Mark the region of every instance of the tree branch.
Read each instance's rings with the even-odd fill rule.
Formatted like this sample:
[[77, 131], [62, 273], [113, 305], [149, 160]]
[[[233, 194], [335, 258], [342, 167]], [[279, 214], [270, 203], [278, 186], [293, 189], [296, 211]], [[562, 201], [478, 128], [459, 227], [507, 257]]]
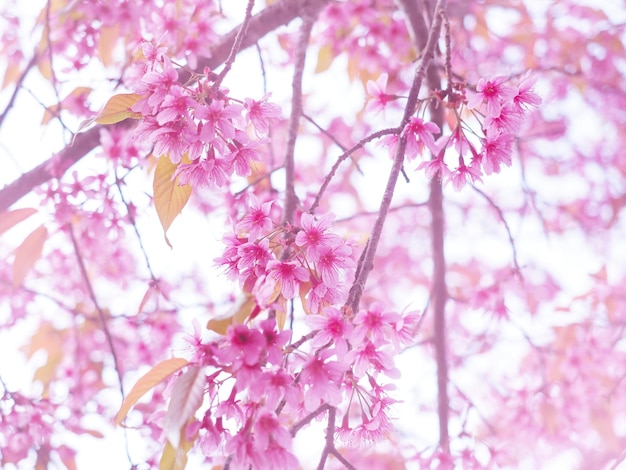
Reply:
[[[37, 187], [53, 178], [60, 178], [65, 171], [99, 145], [99, 125], [86, 132], [76, 135], [73, 143], [68, 146], [45, 162], [21, 176], [0, 190], [0, 212], [4, 212], [16, 202]], [[306, 8], [321, 8], [331, 0], [283, 0], [270, 5], [250, 19], [246, 34], [241, 41], [240, 51], [250, 47], [267, 34], [281, 26], [286, 25], [296, 18], [302, 16]], [[225, 62], [229, 56], [234, 44], [241, 26], [238, 26], [222, 37], [211, 51], [210, 57], [200, 58], [198, 62], [198, 70], [202, 71], [205, 67], [215, 69]], [[180, 76], [183, 83], [191, 76], [181, 71]], [[58, 171], [51, 171], [54, 166]]]
[[[358, 311], [361, 297], [368, 277], [374, 266], [374, 259], [383, 228], [391, 203], [397, 181], [403, 166], [404, 156], [407, 142], [406, 137], [401, 135], [398, 141], [394, 161], [380, 206], [378, 216], [376, 220], [368, 243], [365, 249], [365, 253], [357, 267], [358, 274], [352, 284], [346, 304], [350, 306], [354, 312]], [[416, 69], [405, 108], [403, 118], [399, 128], [404, 128], [415, 111], [420, 90], [430, 63], [434, 55], [441, 28], [441, 17], [437, 14], [430, 29], [424, 28], [423, 33], [428, 35], [419, 63]], [[446, 0], [438, 0], [437, 8], [443, 8]]]
[[283, 219], [283, 224], [292, 224], [298, 200], [295, 191], [295, 148], [298, 132], [300, 118], [303, 112], [302, 103], [302, 83], [308, 45], [313, 25], [317, 16], [317, 12], [309, 11], [303, 16], [303, 22], [301, 26], [295, 54], [294, 73], [292, 81], [292, 91], [291, 112], [289, 120], [287, 148], [284, 162], [285, 172], [285, 205]]
[[[433, 282], [431, 295], [434, 318], [434, 341], [437, 370], [439, 437], [439, 446], [445, 453], [449, 454], [449, 432], [448, 428], [449, 416], [448, 371], [445, 307], [448, 296], [446, 281], [446, 268], [444, 247], [445, 229], [445, 221], [443, 205], [443, 191], [441, 179], [433, 178], [430, 184], [430, 194], [428, 204], [431, 215], [431, 239], [433, 262]], [[414, 1], [408, 0], [401, 0], [416, 40], [419, 46], [423, 45], [427, 51], [432, 36], [426, 36], [427, 27], [424, 16], [420, 14]], [[432, 121], [442, 129], [444, 122], [443, 110], [441, 104], [435, 101], [431, 101], [429, 109]], [[439, 29], [444, 18], [446, 0], [438, 0], [432, 14], [433, 19], [431, 29], [437, 24]], [[430, 89], [441, 89], [441, 81], [437, 71], [434, 67], [430, 67], [427, 72], [427, 81]]]

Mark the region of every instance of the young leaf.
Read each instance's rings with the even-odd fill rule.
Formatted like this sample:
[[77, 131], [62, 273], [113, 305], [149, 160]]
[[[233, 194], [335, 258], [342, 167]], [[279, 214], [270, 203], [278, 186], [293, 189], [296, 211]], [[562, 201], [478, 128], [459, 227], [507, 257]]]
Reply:
[[236, 304], [224, 315], [217, 318], [212, 318], [207, 324], [207, 328], [221, 335], [225, 335], [228, 328], [231, 324], [242, 324], [251, 314], [257, 306], [256, 302], [253, 297], [248, 295], [238, 297]]
[[189, 442], [186, 438], [186, 426], [179, 431], [180, 439], [180, 444], [178, 448], [173, 447], [169, 440], [166, 440], [164, 449], [159, 464], [159, 470], [184, 470], [188, 459], [187, 455], [189, 451], [193, 446], [195, 438]]
[[13, 285], [16, 287], [21, 285], [26, 275], [34, 265], [41, 255], [43, 250], [43, 246], [48, 234], [47, 229], [42, 225], [29, 234], [22, 243], [15, 251], [15, 258], [13, 264]]
[[320, 49], [318, 55], [317, 65], [316, 66], [315, 73], [320, 73], [325, 71], [329, 68], [332, 63], [334, 56], [331, 44], [324, 44]]
[[159, 158], [156, 166], [153, 183], [153, 190], [155, 207], [160, 221], [163, 228], [166, 242], [171, 248], [171, 245], [166, 234], [173, 221], [180, 213], [186, 204], [191, 194], [192, 189], [191, 185], [179, 186], [177, 180], [172, 181], [172, 177], [177, 167], [168, 157], [164, 156]]
[[125, 399], [115, 419], [115, 424], [120, 424], [125, 418], [128, 412], [132, 407], [142, 396], [161, 382], [188, 364], [187, 360], [180, 358], [172, 358], [162, 361], [156, 365], [139, 379]]
[[192, 417], [202, 403], [206, 381], [206, 377], [201, 367], [197, 366], [192, 366], [180, 376], [173, 387], [170, 402], [163, 421], [163, 429], [166, 437], [173, 447], [178, 448], [180, 443], [181, 430], [190, 417]]
[[38, 211], [33, 208], [20, 208], [0, 214], [0, 235], [6, 231], [23, 220], [29, 217]]
[[95, 121], [100, 124], [114, 124], [122, 121], [128, 118], [141, 118], [141, 113], [133, 112], [130, 108], [142, 98], [142, 96], [137, 94], [118, 94], [110, 98], [103, 109], [96, 118]]

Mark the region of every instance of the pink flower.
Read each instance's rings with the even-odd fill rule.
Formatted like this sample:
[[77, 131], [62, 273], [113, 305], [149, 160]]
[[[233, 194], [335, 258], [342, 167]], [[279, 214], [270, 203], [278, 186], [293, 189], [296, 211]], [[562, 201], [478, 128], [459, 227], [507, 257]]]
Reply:
[[258, 276], [265, 274], [265, 269], [267, 264], [273, 257], [269, 249], [269, 239], [262, 239], [253, 243], [247, 242], [238, 246], [237, 251], [239, 258], [237, 265], [237, 269], [241, 272], [249, 270], [253, 271]]
[[246, 98], [244, 102], [244, 106], [247, 111], [247, 115], [254, 127], [257, 135], [267, 135], [269, 130], [270, 124], [274, 121], [280, 119], [281, 115], [281, 111], [280, 107], [273, 103], [266, 101], [272, 94], [267, 94], [258, 101]]
[[369, 338], [374, 344], [383, 344], [387, 338], [391, 338], [393, 331], [393, 326], [400, 318], [399, 314], [391, 312], [384, 312], [382, 304], [376, 303], [366, 310], [361, 310], [355, 317], [353, 321], [355, 328], [350, 340], [353, 345], [359, 345], [365, 338]]
[[519, 83], [516, 96], [514, 96], [513, 101], [518, 110], [522, 111], [526, 110], [531, 106], [536, 107], [540, 105], [542, 101], [541, 97], [533, 91], [533, 86], [535, 85], [537, 78], [530, 76], [530, 71], [528, 71], [522, 78]]
[[174, 178], [178, 178], [179, 185], [191, 184], [194, 187], [204, 186], [205, 187], [214, 185], [220, 187], [225, 185], [229, 180], [227, 169], [229, 165], [225, 160], [216, 158], [203, 158], [201, 160], [187, 164], [180, 164], [174, 174]]
[[382, 73], [375, 82], [370, 80], [367, 82], [366, 87], [369, 98], [366, 107], [366, 112], [373, 112], [377, 115], [384, 110], [388, 103], [397, 99], [397, 96], [387, 94], [385, 91], [387, 87], [388, 75], [385, 73]]
[[169, 122], [176, 121], [183, 119], [190, 119], [189, 114], [189, 109], [195, 106], [196, 102], [191, 97], [187, 96], [185, 91], [180, 85], [176, 84], [171, 87], [160, 106], [160, 110], [156, 116], [157, 121], [160, 125], [164, 125]]
[[283, 353], [283, 348], [287, 343], [291, 336], [291, 330], [285, 330], [280, 332], [276, 330], [276, 319], [268, 319], [261, 322], [261, 329], [266, 342], [265, 349], [266, 360], [272, 364], [279, 366], [283, 363], [284, 356]]
[[322, 403], [326, 403], [332, 406], [338, 405], [341, 401], [342, 397], [339, 386], [345, 369], [343, 365], [336, 361], [326, 361], [331, 352], [325, 350], [318, 354], [310, 355], [304, 365], [300, 375], [300, 383], [305, 386], [304, 395], [304, 406], [307, 411], [313, 411]]
[[197, 130], [194, 122], [187, 119], [181, 119], [181, 120], [168, 123], [162, 126], [157, 123], [158, 127], [150, 133], [149, 140], [155, 143], [153, 153], [158, 156], [166, 156], [175, 164], [180, 163], [184, 154], [188, 151], [190, 144], [197, 141]]
[[406, 149], [407, 158], [413, 158], [422, 152], [425, 146], [432, 154], [438, 153], [435, 143], [434, 135], [439, 134], [441, 129], [434, 122], [427, 122], [420, 118], [412, 117], [402, 131], [401, 136], [406, 137], [407, 141], [407, 151]]
[[309, 276], [308, 271], [300, 266], [296, 265], [294, 262], [273, 260], [268, 262], [267, 267], [268, 276], [280, 284], [282, 293], [285, 298], [290, 299], [294, 298], [297, 292], [300, 282], [304, 282], [308, 280]]
[[296, 409], [301, 400], [301, 397], [297, 388], [294, 384], [293, 378], [281, 369], [263, 373], [258, 376], [256, 381], [250, 384], [248, 391], [252, 400], [258, 402], [265, 399], [265, 405], [269, 408], [274, 410], [283, 398], [288, 405]]
[[260, 331], [241, 325], [232, 325], [228, 327], [226, 337], [217, 353], [221, 361], [228, 363], [238, 363], [242, 362], [248, 365], [254, 365], [259, 363], [261, 355], [266, 343], [264, 338]]
[[348, 245], [342, 244], [331, 248], [327, 246], [322, 248], [318, 251], [319, 256], [315, 264], [318, 272], [320, 273], [322, 280], [327, 286], [332, 288], [337, 287], [340, 281], [340, 273], [355, 266], [354, 260], [350, 257], [352, 250]]
[[392, 341], [395, 347], [396, 351], [400, 350], [402, 346], [412, 345], [415, 341], [417, 332], [421, 317], [417, 312], [408, 312], [410, 313], [403, 314], [393, 326], [394, 329], [392, 337]]
[[250, 193], [248, 196], [248, 200], [247, 211], [245, 215], [236, 227], [238, 231], [247, 232], [251, 240], [255, 240], [261, 236], [265, 235], [272, 229], [273, 223], [270, 214], [273, 202], [272, 200], [265, 202], [261, 204], [254, 194]]
[[476, 86], [476, 92], [467, 89], [468, 101], [468, 107], [471, 109], [479, 108], [482, 104], [486, 104], [486, 117], [497, 117], [500, 113], [503, 104], [513, 99], [517, 91], [513, 88], [504, 84], [507, 78], [503, 76], [497, 76], [487, 80], [481, 77]]
[[340, 310], [334, 307], [326, 307], [320, 315], [310, 315], [305, 318], [306, 322], [313, 330], [317, 330], [317, 334], [313, 339], [311, 343], [312, 347], [318, 348], [330, 343], [334, 345], [338, 356], [344, 356], [348, 351], [348, 345], [347, 340], [352, 330], [352, 325], [346, 322]]
[[278, 443], [283, 447], [290, 448], [291, 446], [292, 437], [288, 430], [280, 423], [275, 413], [266, 409], [260, 410], [254, 421], [252, 431], [255, 437], [255, 445], [258, 451], [263, 452], [267, 449], [272, 441]]
[[482, 166], [486, 175], [500, 172], [500, 164], [511, 165], [511, 158], [513, 141], [513, 137], [508, 134], [503, 134], [489, 128], [486, 133], [486, 137], [482, 139], [483, 143], [483, 152]]
[[453, 186], [456, 191], [460, 191], [464, 186], [468, 179], [473, 183], [477, 181], [482, 181], [480, 177], [480, 172], [478, 168], [471, 166], [466, 166], [464, 162], [463, 157], [459, 157], [459, 166], [450, 176]]
[[443, 155], [440, 156], [429, 161], [425, 161], [419, 164], [417, 168], [418, 170], [425, 169], [425, 173], [427, 177], [431, 179], [436, 178], [442, 179], [446, 177], [450, 174], [450, 171], [443, 159]]
[[269, 446], [264, 452], [263, 457], [265, 461], [265, 469], [272, 470], [299, 470], [301, 467], [296, 457], [286, 448], [282, 446], [282, 442], [278, 441], [272, 441]]
[[304, 212], [301, 217], [301, 225], [302, 229], [297, 234], [295, 240], [295, 244], [306, 249], [307, 259], [314, 262], [319, 258], [322, 247], [333, 247], [343, 242], [338, 235], [326, 232], [332, 224], [334, 218], [334, 214], [323, 214], [317, 221], [312, 214]]
[[392, 378], [399, 378], [400, 372], [395, 368], [393, 359], [386, 349], [377, 348], [371, 341], [367, 341], [355, 348], [349, 351], [345, 358], [346, 363], [353, 364], [353, 369], [354, 375], [358, 378], [363, 377], [368, 370], [372, 369], [376, 372], [381, 372]]
[[203, 120], [203, 124], [200, 135], [203, 141], [207, 143], [212, 142], [215, 138], [220, 138], [225, 140], [234, 138], [236, 134], [235, 130], [236, 128], [234, 122], [236, 122], [238, 127], [242, 127], [241, 116], [242, 107], [240, 105], [228, 104], [222, 100], [213, 100], [210, 104], [197, 108], [195, 112], [195, 118]]
[[502, 107], [500, 114], [496, 117], [487, 116], [484, 121], [483, 125], [485, 129], [493, 128], [503, 133], [514, 134], [520, 130], [523, 120], [522, 112], [518, 110], [515, 106], [508, 104]]
[[251, 162], [261, 160], [261, 154], [259, 148], [260, 145], [267, 142], [267, 140], [252, 140], [248, 138], [246, 134], [238, 131], [236, 131], [237, 139], [234, 144], [228, 146], [234, 149], [224, 157], [229, 160], [236, 173], [240, 176], [248, 176], [252, 171], [251, 166]]

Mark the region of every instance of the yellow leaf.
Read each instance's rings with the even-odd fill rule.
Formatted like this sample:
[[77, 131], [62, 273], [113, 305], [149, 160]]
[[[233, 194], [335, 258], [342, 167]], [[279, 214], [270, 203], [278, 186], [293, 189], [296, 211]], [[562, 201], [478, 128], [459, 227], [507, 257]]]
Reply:
[[16, 82], [21, 75], [22, 71], [19, 61], [10, 60], [6, 68], [2, 84], [0, 89], [4, 89], [11, 84]]
[[61, 102], [47, 107], [44, 113], [41, 124], [45, 125], [52, 119], [58, 116], [60, 111], [64, 108], [67, 101], [78, 98], [85, 98], [94, 90], [89, 87], [76, 87], [73, 91], [66, 96]]
[[612, 452], [619, 452], [620, 448], [620, 441], [615, 431], [614, 424], [614, 414], [612, 411], [608, 402], [604, 402], [593, 406], [590, 412], [591, 424], [600, 436], [605, 448]]
[[114, 124], [122, 121], [128, 118], [141, 118], [141, 114], [133, 111], [129, 109], [143, 97], [137, 94], [118, 94], [110, 98], [103, 109], [96, 118], [95, 121], [100, 124]]
[[256, 306], [256, 303], [253, 297], [248, 295], [245, 295], [240, 297], [235, 305], [223, 316], [209, 320], [207, 328], [221, 335], [225, 335], [228, 328], [231, 324], [241, 324], [249, 317]]
[[15, 225], [37, 212], [37, 210], [33, 208], [21, 208], [10, 211], [4, 212], [0, 214], [0, 235], [6, 231], [11, 228]]
[[13, 264], [13, 285], [16, 287], [22, 284], [24, 278], [42, 254], [43, 246], [48, 234], [47, 229], [42, 225], [36, 229], [24, 239], [21, 245], [16, 248], [15, 253], [15, 258]]
[[172, 358], [163, 361], [156, 365], [140, 378], [126, 397], [115, 419], [115, 424], [120, 424], [125, 418], [127, 414], [132, 407], [142, 396], [153, 388], [158, 384], [188, 364], [187, 360], [180, 358]]
[[158, 289], [157, 289], [153, 287], [151, 285], [145, 293], [142, 299], [138, 308], [137, 314], [138, 314], [142, 313], [144, 309], [147, 302], [156, 294], [158, 294]]
[[104, 26], [100, 29], [100, 33], [98, 39], [98, 51], [100, 59], [105, 67], [111, 66], [112, 62], [113, 52], [118, 39], [119, 38], [120, 28], [118, 24], [114, 24], [111, 26]]
[[320, 49], [318, 53], [317, 65], [316, 66], [315, 73], [320, 73], [326, 71], [331, 65], [334, 58], [332, 47], [330, 44], [324, 44]]
[[187, 421], [192, 418], [202, 403], [206, 381], [206, 377], [201, 367], [195, 366], [190, 366], [176, 381], [173, 387], [169, 405], [163, 421], [163, 430], [167, 439], [177, 449], [180, 445], [181, 430]]
[[158, 160], [154, 175], [153, 186], [154, 201], [156, 210], [160, 221], [163, 228], [166, 242], [171, 248], [171, 245], [166, 234], [173, 221], [180, 213], [186, 204], [191, 194], [192, 190], [191, 185], [179, 186], [177, 179], [173, 181], [172, 177], [177, 167], [167, 156], [162, 156]]
[[185, 436], [185, 427], [180, 432], [181, 445], [177, 448], [173, 447], [167, 439], [166, 443], [159, 465], [159, 470], [182, 470], [186, 467], [187, 459], [187, 454], [189, 450], [193, 445], [193, 442], [186, 441]]
[[38, 381], [42, 383], [46, 388], [54, 377], [57, 367], [60, 363], [63, 358], [62, 352], [58, 351], [50, 352], [49, 350], [46, 363], [40, 367], [36, 370], [33, 377], [33, 381]]

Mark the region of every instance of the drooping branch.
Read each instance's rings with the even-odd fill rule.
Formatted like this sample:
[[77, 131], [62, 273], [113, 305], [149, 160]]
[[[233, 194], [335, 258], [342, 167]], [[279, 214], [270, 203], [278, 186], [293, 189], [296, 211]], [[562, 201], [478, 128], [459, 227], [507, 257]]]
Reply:
[[[74, 164], [93, 150], [99, 145], [99, 125], [86, 132], [76, 135], [74, 141], [51, 158], [21, 176], [0, 190], [0, 212], [4, 212], [16, 202], [37, 187], [53, 178], [58, 178]], [[269, 6], [250, 18], [246, 34], [241, 40], [239, 51], [243, 50], [254, 45], [263, 37], [279, 27], [287, 24], [304, 14], [305, 9], [320, 9], [331, 0], [281, 0]], [[223, 37], [211, 50], [210, 57], [199, 58], [197, 70], [201, 72], [205, 67], [215, 69], [225, 62], [229, 56], [234, 44], [241, 26], [237, 26]], [[184, 82], [190, 77], [181, 71], [180, 78]]]
[[[401, 135], [398, 141], [393, 164], [379, 209], [379, 212], [366, 248], [357, 268], [357, 275], [350, 290], [346, 305], [350, 306], [354, 312], [358, 311], [361, 297], [368, 277], [374, 266], [374, 259], [385, 222], [391, 203], [397, 181], [402, 169], [407, 141], [406, 137]], [[413, 81], [410, 89], [402, 120], [399, 127], [403, 129], [415, 111], [420, 90], [430, 63], [434, 57], [435, 51], [441, 28], [441, 18], [436, 16], [429, 30], [424, 27], [422, 31], [428, 38], [424, 46], [419, 63], [415, 70]], [[443, 9], [445, 5], [445, 0], [438, 0], [436, 8]]]
[[[439, 446], [445, 453], [449, 453], [449, 433], [448, 429], [449, 413], [447, 340], [445, 310], [448, 295], [446, 281], [446, 268], [444, 247], [445, 229], [445, 221], [443, 205], [443, 191], [441, 178], [432, 178], [430, 185], [430, 192], [428, 207], [431, 214], [431, 240], [433, 263], [433, 282], [431, 294], [434, 323], [434, 343], [437, 368], [439, 438]], [[415, 2], [410, 0], [401, 0], [418, 46], [429, 44], [432, 36], [426, 36], [425, 32], [427, 27], [423, 15], [417, 10]], [[435, 101], [431, 101], [429, 109], [432, 121], [442, 129], [444, 122], [443, 110], [441, 104]], [[437, 23], [441, 26], [445, 13], [445, 1], [438, 1], [432, 13], [432, 21], [433, 27]], [[427, 71], [427, 82], [430, 89], [441, 89], [441, 81], [436, 68], [430, 67]], [[450, 50], [446, 50], [446, 54], [450, 54]]]

